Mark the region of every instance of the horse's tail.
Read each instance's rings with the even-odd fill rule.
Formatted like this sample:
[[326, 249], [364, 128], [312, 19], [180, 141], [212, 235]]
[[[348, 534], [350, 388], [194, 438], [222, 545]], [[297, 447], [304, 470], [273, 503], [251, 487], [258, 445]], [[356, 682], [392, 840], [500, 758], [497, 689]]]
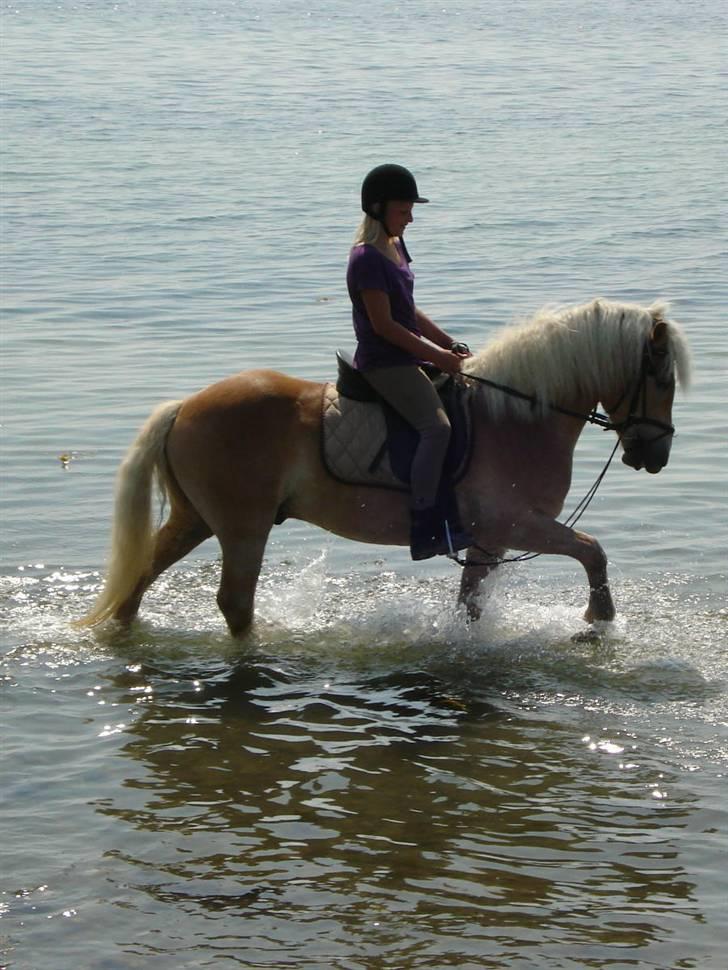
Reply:
[[94, 626], [111, 617], [130, 596], [151, 565], [154, 545], [154, 531], [152, 519], [152, 499], [155, 476], [163, 499], [168, 495], [165, 443], [181, 405], [182, 401], [170, 401], [158, 406], [150, 416], [129, 449], [117, 473], [111, 543], [105, 584], [90, 612], [76, 622], [76, 626]]

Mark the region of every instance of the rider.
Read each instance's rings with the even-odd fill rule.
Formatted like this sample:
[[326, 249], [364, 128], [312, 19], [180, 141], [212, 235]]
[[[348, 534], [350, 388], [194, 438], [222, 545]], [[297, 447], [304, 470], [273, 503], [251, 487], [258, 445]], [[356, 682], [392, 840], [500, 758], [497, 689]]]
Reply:
[[354, 363], [381, 397], [420, 433], [411, 471], [411, 555], [415, 561], [469, 546], [473, 539], [452, 523], [447, 524], [438, 499], [442, 469], [450, 438], [451, 426], [438, 394], [420, 365], [428, 361], [447, 374], [459, 375], [463, 359], [471, 354], [465, 344], [456, 342], [414, 304], [414, 275], [409, 265], [411, 260], [402, 236], [407, 225], [413, 221], [413, 204], [429, 202], [420, 196], [413, 175], [400, 165], [382, 164], [368, 172], [361, 187], [361, 204], [365, 215], [358, 230], [348, 259], [347, 284], [353, 308], [353, 321], [357, 342]]

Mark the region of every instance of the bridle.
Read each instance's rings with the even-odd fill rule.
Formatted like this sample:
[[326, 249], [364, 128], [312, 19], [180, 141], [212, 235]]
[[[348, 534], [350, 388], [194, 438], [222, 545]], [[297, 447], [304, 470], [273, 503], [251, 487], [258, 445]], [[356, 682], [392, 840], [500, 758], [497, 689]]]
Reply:
[[[644, 343], [639, 374], [633, 386], [628, 413], [624, 420], [615, 422], [606, 414], [601, 413], [594, 407], [590, 413], [579, 412], [551, 403], [547, 404], [550, 410], [579, 419], [608, 431], [615, 430], [619, 436], [607, 461], [593, 484], [563, 524], [571, 528], [581, 517], [588, 507], [606, 474], [617, 451], [622, 434], [632, 427], [646, 425], [659, 428], [662, 432], [649, 440], [651, 444], [669, 435], [674, 437], [675, 429], [672, 424], [648, 416], [646, 412], [647, 384], [648, 377], [652, 378], [660, 389], [666, 390], [672, 385], [672, 375], [668, 381], [661, 377], [660, 361], [668, 357], [667, 349], [655, 349], [647, 338]], [[501, 564], [525, 561], [539, 557], [540, 553], [524, 553], [515, 557], [501, 558], [473, 543], [473, 548], [489, 558], [487, 563], [469, 562], [459, 557], [452, 546], [447, 558], [465, 568], [487, 565], [493, 567]], [[471, 374], [463, 374], [464, 378], [495, 389], [529, 403], [533, 410], [537, 405], [537, 398], [511, 387]], [[629, 393], [627, 386], [615, 405], [606, 409], [611, 414], [617, 412]]]
[[[643, 349], [641, 361], [640, 373], [633, 390], [627, 417], [622, 422], [609, 422], [604, 430], [614, 430], [621, 433], [636, 425], [646, 425], [659, 428], [663, 432], [650, 440], [655, 442], [669, 435], [674, 436], [675, 430], [674, 425], [646, 415], [646, 386], [648, 377], [652, 378], [660, 389], [667, 390], [671, 385], [673, 379], [667, 380], [661, 377], [661, 368], [658, 362], [668, 357], [668, 351], [664, 349], [656, 349], [646, 339]], [[612, 415], [619, 409], [627, 395], [626, 389], [615, 405], [607, 409]], [[641, 401], [641, 414], [638, 409]]]

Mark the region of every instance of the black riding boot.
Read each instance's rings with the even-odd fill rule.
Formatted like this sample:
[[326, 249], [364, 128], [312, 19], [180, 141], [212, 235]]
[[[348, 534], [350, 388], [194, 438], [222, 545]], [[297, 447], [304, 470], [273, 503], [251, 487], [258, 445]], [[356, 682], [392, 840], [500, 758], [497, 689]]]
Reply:
[[412, 509], [410, 541], [411, 558], [416, 561], [430, 558], [436, 555], [450, 554], [473, 544], [473, 537], [466, 531], [459, 527], [451, 528], [439, 507], [434, 506], [424, 509]]
[[442, 553], [446, 551], [444, 546], [445, 538], [443, 520], [436, 506], [420, 510], [412, 509], [411, 516], [410, 547], [412, 560], [423, 560]]

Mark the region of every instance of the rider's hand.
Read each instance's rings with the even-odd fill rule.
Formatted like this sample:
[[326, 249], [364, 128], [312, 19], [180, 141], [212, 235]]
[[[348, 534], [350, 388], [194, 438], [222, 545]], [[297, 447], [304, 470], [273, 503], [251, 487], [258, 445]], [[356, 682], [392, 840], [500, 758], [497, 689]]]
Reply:
[[451, 375], [456, 375], [460, 373], [463, 358], [451, 351], [446, 350], [442, 350], [437, 356], [435, 363], [440, 370]]

